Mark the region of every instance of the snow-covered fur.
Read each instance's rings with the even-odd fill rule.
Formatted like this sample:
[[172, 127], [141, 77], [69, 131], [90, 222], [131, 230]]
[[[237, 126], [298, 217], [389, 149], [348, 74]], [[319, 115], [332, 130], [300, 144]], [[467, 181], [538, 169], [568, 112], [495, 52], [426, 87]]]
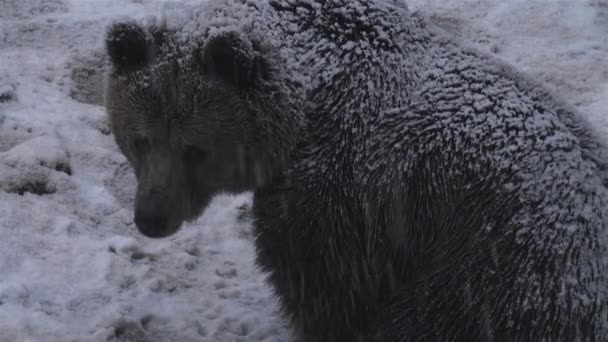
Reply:
[[[207, 8], [177, 32], [175, 42], [186, 56], [196, 56], [203, 45], [203, 55], [214, 46], [207, 44], [227, 36], [241, 43], [224, 57], [227, 62], [219, 67], [221, 75], [253, 71], [234, 54], [264, 59], [260, 45], [273, 52], [273, 58], [263, 60], [262, 65], [274, 64], [270, 78], [241, 86], [238, 75], [215, 85], [231, 84], [242, 91], [257, 125], [273, 118], [264, 116], [276, 103], [282, 103], [284, 115], [304, 114], [305, 122], [299, 126], [300, 118], [281, 121], [298, 127], [274, 127], [274, 132], [295, 132], [296, 139], [263, 139], [269, 151], [278, 151], [256, 178], [254, 204], [257, 262], [267, 272], [285, 313], [305, 341], [511, 341], [603, 341], [608, 339], [608, 269], [606, 227], [608, 201], [605, 147], [578, 114], [530, 81], [491, 58], [449, 40], [397, 0], [212, 0]], [[295, 87], [295, 92], [266, 87], [277, 80]], [[203, 98], [210, 92], [207, 85], [194, 93]], [[263, 101], [250, 98], [257, 95], [268, 96]], [[189, 75], [206, 79], [209, 74]]]

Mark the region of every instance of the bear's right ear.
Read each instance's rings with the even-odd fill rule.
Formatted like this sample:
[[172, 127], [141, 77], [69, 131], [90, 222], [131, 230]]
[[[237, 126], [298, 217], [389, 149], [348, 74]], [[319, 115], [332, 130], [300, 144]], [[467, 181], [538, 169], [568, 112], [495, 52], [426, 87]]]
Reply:
[[232, 32], [223, 34], [212, 38], [205, 44], [200, 55], [200, 64], [202, 72], [207, 75], [213, 76], [235, 85], [241, 88], [246, 88], [255, 85], [257, 81], [268, 76], [268, 70], [266, 61], [259, 51], [255, 51], [254, 47], [246, 45], [238, 36], [237, 34]]
[[134, 22], [113, 23], [108, 30], [105, 38], [106, 50], [115, 69], [120, 71], [131, 70], [149, 63], [153, 53], [153, 47], [152, 42], [147, 36], [142, 26]]

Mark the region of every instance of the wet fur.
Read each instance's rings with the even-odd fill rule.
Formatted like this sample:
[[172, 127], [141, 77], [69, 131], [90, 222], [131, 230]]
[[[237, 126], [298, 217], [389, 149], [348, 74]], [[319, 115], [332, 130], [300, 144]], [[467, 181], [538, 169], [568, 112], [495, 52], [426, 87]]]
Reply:
[[[438, 33], [396, 1], [349, 1], [279, 0], [267, 2], [216, 1], [196, 20], [196, 30], [182, 30], [196, 43], [176, 43], [152, 65], [170, 66], [186, 75], [174, 84], [183, 101], [173, 100], [162, 106], [169, 114], [197, 120], [192, 134], [181, 133], [183, 138], [201, 139], [199, 144], [228, 155], [230, 162], [209, 159], [205, 167], [194, 168], [174, 160], [191, 178], [167, 172], [185, 183], [164, 183], [169, 197], [185, 188], [194, 189], [191, 198], [171, 205], [177, 222], [188, 217], [181, 208], [186, 206], [193, 217], [203, 211], [212, 195], [222, 191], [255, 190], [253, 207], [258, 265], [267, 273], [285, 314], [304, 341], [421, 341], [460, 342], [603, 341], [608, 335], [607, 310], [608, 268], [606, 264], [606, 148], [585, 121], [575, 112], [536, 85], [490, 57], [462, 47]], [[119, 58], [109, 88], [108, 106], [119, 145], [134, 165], [154, 166], [129, 150], [129, 142], [145, 120], [133, 112], [150, 116], [149, 98], [136, 96], [142, 87], [141, 79], [151, 75], [159, 96], [168, 95], [166, 74], [147, 67], [125, 73]], [[244, 177], [229, 177], [222, 181], [213, 178], [234, 166], [236, 145], [247, 146]], [[180, 145], [163, 142], [155, 150], [171, 150], [172, 154], [159, 154], [158, 163], [166, 162], [169, 155], [181, 155]], [[211, 126], [201, 118], [212, 116], [227, 120], [226, 126]], [[168, 56], [183, 48], [181, 62], [166, 62]], [[213, 180], [207, 189], [196, 184], [206, 178]], [[193, 98], [209, 99], [209, 104], [191, 102]], [[209, 64], [206, 56], [222, 56]], [[147, 187], [140, 175], [138, 188]], [[225, 59], [234, 63], [217, 66]]]

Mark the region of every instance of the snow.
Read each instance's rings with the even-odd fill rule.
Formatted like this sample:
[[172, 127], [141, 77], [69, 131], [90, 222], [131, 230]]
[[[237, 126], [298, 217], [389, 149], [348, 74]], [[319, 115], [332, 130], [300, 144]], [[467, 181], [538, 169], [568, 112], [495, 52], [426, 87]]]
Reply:
[[[0, 15], [0, 233], [0, 341], [288, 341], [292, 339], [263, 275], [256, 269], [249, 221], [241, 208], [250, 204], [251, 194], [218, 197], [199, 220], [182, 228], [178, 234], [163, 240], [150, 240], [138, 234], [131, 220], [135, 178], [113, 141], [100, 100], [103, 60], [101, 52], [104, 29], [112, 21], [126, 16], [142, 18], [152, 15], [180, 15], [198, 1], [120, 0], [6, 0]], [[493, 54], [541, 80], [582, 111], [605, 132], [608, 128], [608, 35], [608, 3], [604, 0], [464, 0], [409, 0], [409, 7], [431, 16], [434, 22], [468, 43]]]
[[474, 0], [454, 1], [432, 0], [409, 0], [409, 8], [432, 16], [436, 23], [468, 43], [480, 49], [491, 53], [513, 65], [518, 69], [545, 82], [549, 88], [563, 94], [570, 102], [589, 115], [589, 119], [606, 127], [606, 110], [602, 109], [601, 102], [606, 100], [604, 90], [608, 83], [608, 36], [605, 32], [608, 28], [608, 2], [604, 0], [536, 0], [484, 1]]

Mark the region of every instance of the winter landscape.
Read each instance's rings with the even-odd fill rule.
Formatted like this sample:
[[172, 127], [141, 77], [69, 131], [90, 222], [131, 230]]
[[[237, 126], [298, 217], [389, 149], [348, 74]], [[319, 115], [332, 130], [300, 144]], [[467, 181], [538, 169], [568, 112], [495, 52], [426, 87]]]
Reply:
[[[0, 342], [62, 341], [293, 341], [262, 273], [255, 267], [250, 221], [246, 213], [252, 195], [219, 196], [202, 218], [182, 228], [178, 234], [163, 240], [147, 239], [137, 232], [133, 222], [134, 175], [112, 137], [103, 106], [103, 86], [106, 64], [102, 42], [107, 24], [124, 17], [164, 16], [170, 21], [181, 17], [200, 1], [126, 0], [0, 0]], [[466, 43], [493, 54], [539, 80], [582, 112], [607, 136], [608, 131], [608, 0], [409, 0], [410, 9], [420, 11], [441, 28]]]

